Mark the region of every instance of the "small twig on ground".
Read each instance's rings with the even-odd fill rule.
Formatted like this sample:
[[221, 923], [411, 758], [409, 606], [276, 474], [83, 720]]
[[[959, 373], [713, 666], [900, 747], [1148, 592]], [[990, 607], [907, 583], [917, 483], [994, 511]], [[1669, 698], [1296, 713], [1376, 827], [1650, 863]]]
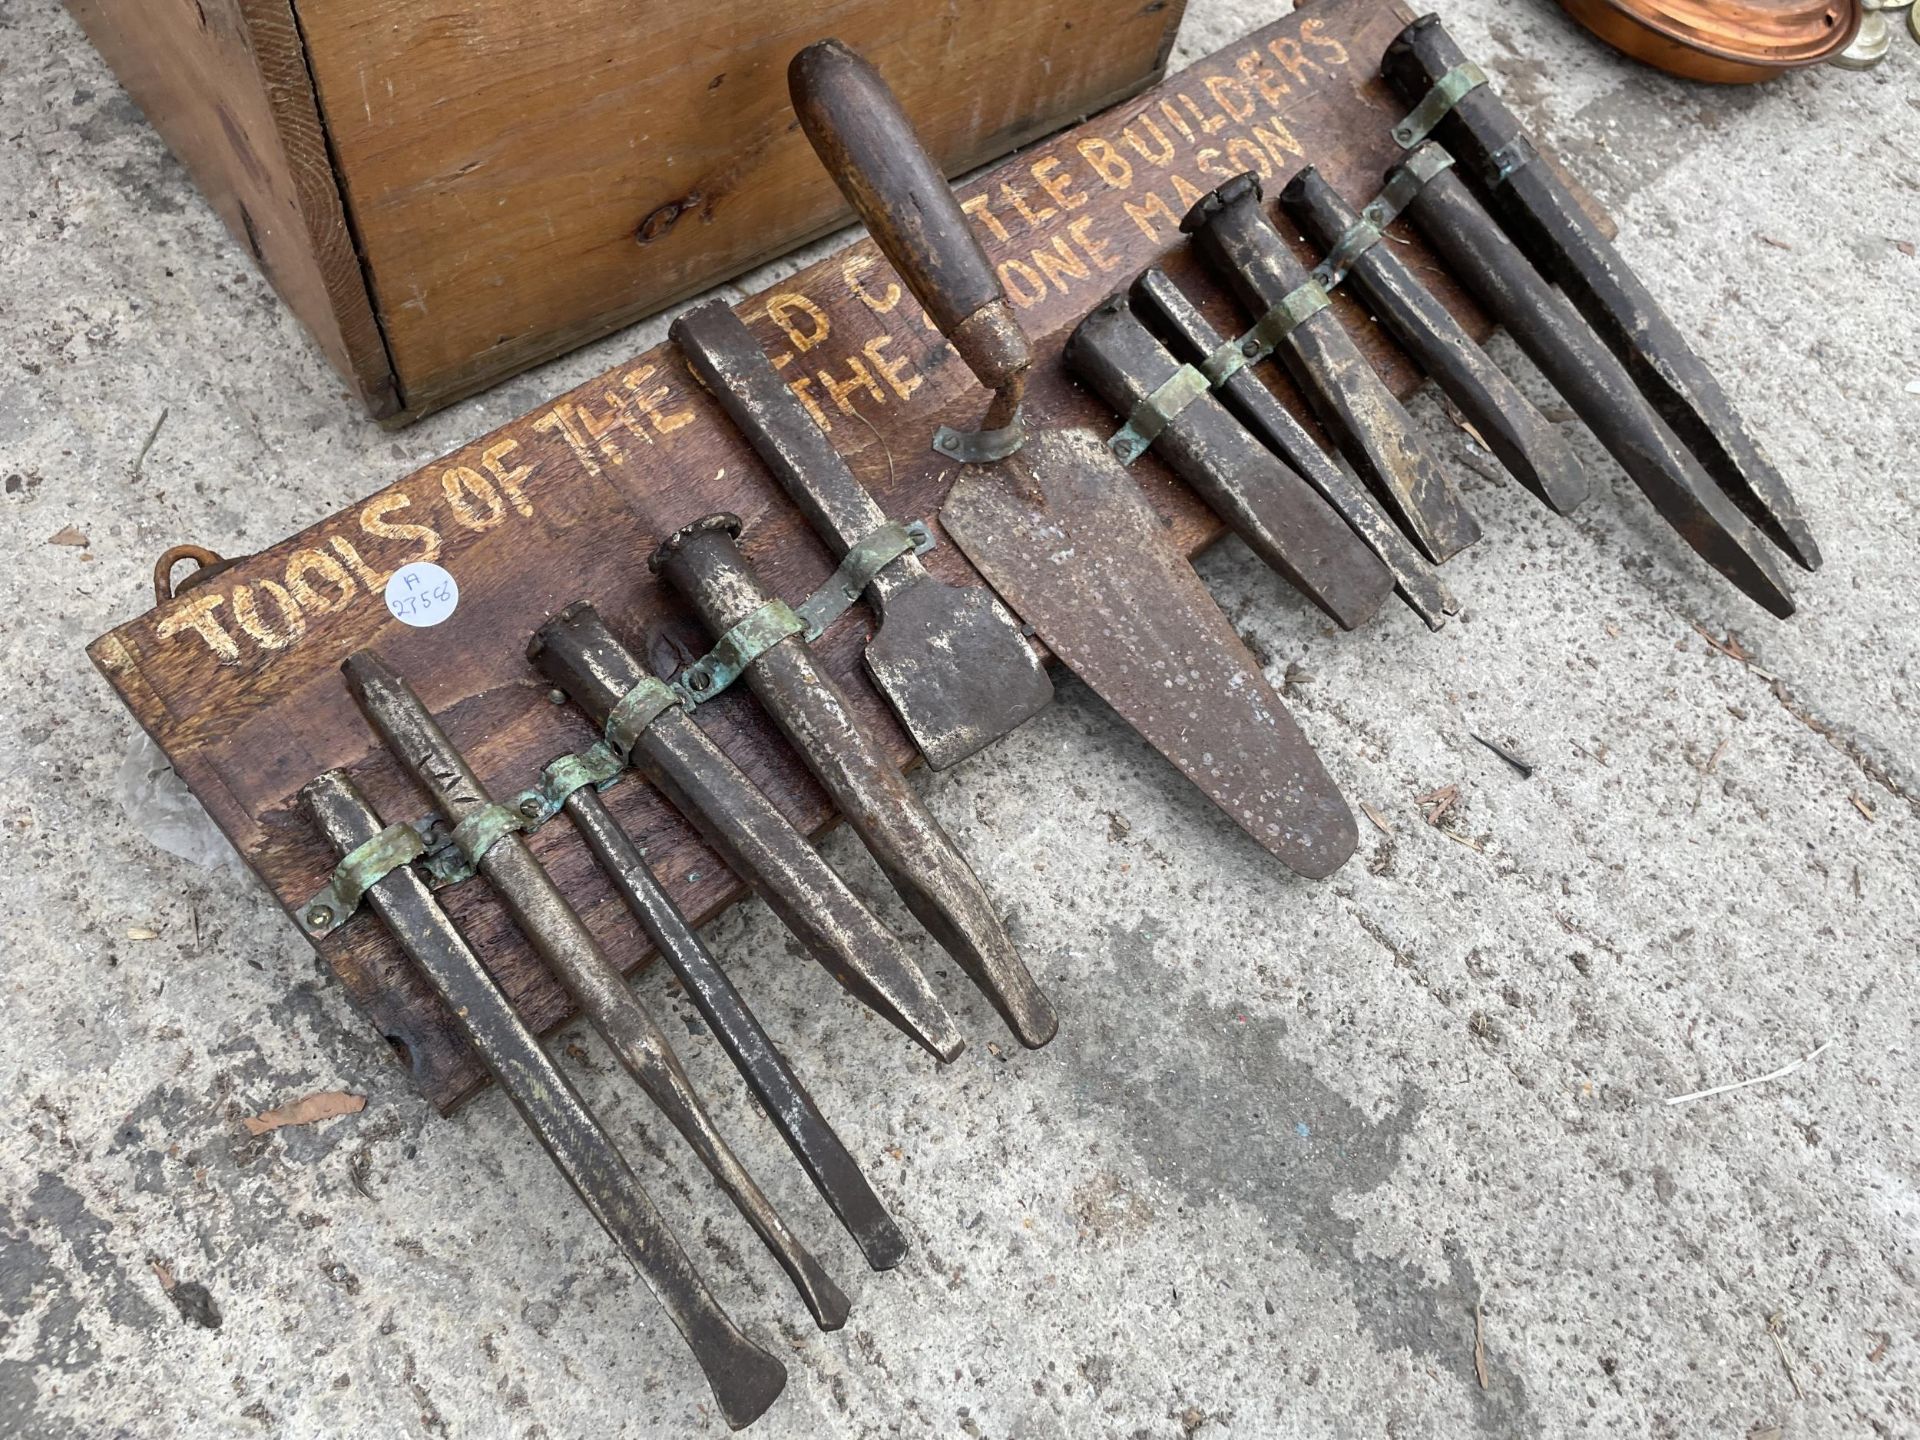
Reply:
[[1535, 771], [1536, 767], [1498, 744], [1474, 732], [1469, 732], [1471, 737], [1510, 766], [1524, 779], [1531, 779]]
[[1782, 1079], [1823, 1054], [1835, 1042], [1829, 1039], [1810, 1052], [1767, 1074], [1669, 1098], [1664, 1101], [1666, 1105], [1673, 1106], [1716, 1096]]
[[1784, 1341], [1784, 1312], [1777, 1312], [1767, 1317], [1767, 1330], [1776, 1345], [1781, 1361], [1789, 1379], [1796, 1401], [1804, 1401], [1805, 1395], [1799, 1382]]
[[1849, 793], [1849, 801], [1867, 821], [1872, 822], [1876, 819], [1875, 810], [1857, 794]]
[[1439, 828], [1442, 819], [1460, 798], [1458, 784], [1449, 784], [1416, 797], [1414, 801], [1415, 805], [1429, 807], [1424, 819], [1429, 826]]
[[160, 432], [170, 413], [169, 408], [163, 408], [139, 451], [131, 468], [130, 478], [138, 479], [144, 462], [155, 443]]
[[1481, 1389], [1486, 1390], [1490, 1388], [1489, 1376], [1484, 1343], [1484, 1333], [1482, 1305], [1476, 1300], [1474, 1315], [1474, 1346], [1473, 1355], [1475, 1376]]
[[1382, 813], [1370, 804], [1362, 802], [1361, 809], [1374, 826], [1384, 834], [1390, 836], [1393, 832]]

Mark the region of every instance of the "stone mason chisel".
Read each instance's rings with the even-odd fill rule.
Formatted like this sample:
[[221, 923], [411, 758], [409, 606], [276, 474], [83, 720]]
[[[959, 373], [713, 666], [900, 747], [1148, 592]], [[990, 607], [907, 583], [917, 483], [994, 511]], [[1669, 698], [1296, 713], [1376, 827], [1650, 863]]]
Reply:
[[[878, 622], [863, 654], [867, 671], [933, 769], [946, 769], [1016, 728], [1048, 704], [1053, 691], [1043, 663], [1006, 610], [983, 586], [956, 587], [934, 578], [909, 546], [875, 571], [864, 589]], [[845, 568], [890, 535], [898, 547], [906, 532], [889, 521], [728, 304], [718, 300], [681, 314], [669, 332], [700, 379]]]
[[[744, 679], [923, 926], [972, 978], [1023, 1044], [1037, 1048], [1051, 1040], [1058, 1027], [1054, 1010], [1025, 967], [987, 893], [957, 848], [858, 719], [837, 682], [817, 665], [801, 633], [777, 623], [792, 612], [763, 588], [735, 543], [742, 525], [736, 516], [718, 514], [684, 527], [662, 542], [649, 564], [687, 599], [724, 650], [740, 650], [750, 632], [786, 633], [745, 662]], [[717, 691], [711, 655], [685, 670], [679, 680], [696, 698]]]
[[1453, 402], [1509, 474], [1557, 514], [1569, 514], [1588, 498], [1590, 481], [1568, 442], [1465, 331], [1387, 242], [1384, 231], [1350, 205], [1311, 165], [1294, 176], [1279, 194], [1278, 205], [1329, 258], [1318, 272], [1326, 285], [1339, 274], [1395, 339]]
[[1412, 194], [1405, 211], [1423, 238], [1489, 314], [1506, 327], [1521, 348], [1662, 515], [1706, 561], [1764, 608], [1783, 618], [1794, 612], [1794, 602], [1778, 563], [1741, 510], [1719, 489], [1638, 391], [1620, 362], [1597, 340], [1564, 297], [1550, 287], [1465, 186], [1443, 149], [1429, 142], [1415, 149], [1396, 171]]
[[801, 50], [788, 71], [796, 112], [814, 148], [928, 317], [992, 396], [979, 433], [941, 428], [934, 450], [962, 465], [941, 510], [942, 525], [984, 578], [1056, 655], [1259, 843], [1296, 873], [1321, 879], [1347, 861], [1357, 844], [1357, 825], [1332, 779], [1237, 634], [1103, 437], [1081, 428], [1026, 427], [1019, 414], [1033, 357], [1030, 343], [954, 196], [877, 71], [837, 40]]
[[1397, 142], [1410, 149], [1431, 133], [1449, 149], [1520, 249], [1560, 287], [1626, 368], [1638, 388], [1710, 475], [1777, 546], [1808, 571], [1821, 565], [1820, 550], [1786, 482], [1758, 444], [1714, 377], [1643, 283], [1549, 165], [1542, 160], [1522, 126], [1433, 14], [1402, 30], [1383, 57], [1381, 73], [1413, 112], [1393, 133]]
[[[367, 886], [365, 897], [399, 947], [449, 1009], [455, 1024], [562, 1174], [669, 1314], [702, 1369], [731, 1429], [750, 1424], [772, 1404], [787, 1380], [782, 1364], [738, 1330], [705, 1286], [632, 1171], [565, 1075], [559, 1070], [448, 918], [417, 871], [403, 862]], [[337, 854], [346, 859], [378, 843], [385, 831], [375, 811], [343, 772], [330, 770], [303, 787], [301, 799]]]
[[1250, 312], [1263, 317], [1248, 338], [1274, 327], [1274, 350], [1345, 457], [1429, 558], [1441, 563], [1480, 538], [1480, 527], [1402, 406], [1364, 357], [1319, 289], [1262, 208], [1259, 178], [1249, 172], [1233, 179], [1197, 201], [1181, 222], [1204, 261], [1224, 280]]
[[[1178, 375], [1198, 381], [1174, 414], [1156, 409], [1154, 422], [1162, 426], [1150, 446], [1257, 555], [1339, 625], [1354, 630], [1374, 616], [1394, 586], [1387, 569], [1308, 483], [1245, 429], [1204, 386], [1204, 377], [1183, 367], [1132, 312], [1122, 294], [1095, 307], [1070, 336], [1064, 351], [1069, 365], [1123, 418], [1141, 415]], [[1136, 430], [1131, 419], [1122, 436]]]
[[849, 1303], [807, 1248], [798, 1240], [720, 1136], [662, 1031], [517, 833], [519, 817], [493, 801], [477, 777], [403, 679], [370, 650], [350, 654], [342, 668], [350, 690], [367, 720], [453, 830], [457, 847], [504, 902], [513, 920], [630, 1074], [686, 1140], [781, 1265], [821, 1329], [835, 1330], [845, 1323]]
[[657, 951], [679, 980], [758, 1101], [820, 1193], [853, 1236], [873, 1269], [886, 1270], [900, 1263], [907, 1242], [839, 1138], [726, 974], [721, 970], [648, 867], [636, 844], [611, 814], [593, 784], [572, 790], [562, 807]]
[[804, 947], [852, 996], [946, 1063], [965, 1047], [957, 1025], [901, 942], [882, 924], [770, 801], [707, 736], [671, 693], [609, 629], [591, 605], [579, 601], [534, 633], [527, 657], [606, 734], [609, 744], [664, 794], [729, 868], [762, 898]]
[[[1460, 607], [1436, 571], [1397, 526], [1380, 511], [1361, 485], [1326, 453], [1252, 369], [1241, 364], [1219, 386], [1219, 392], [1244, 425], [1316, 489], [1387, 568], [1401, 598], [1431, 630], [1439, 630]], [[1206, 364], [1229, 343], [1166, 273], [1155, 267], [1140, 274], [1132, 289], [1135, 311], [1149, 316], [1173, 339], [1177, 353], [1194, 365]]]

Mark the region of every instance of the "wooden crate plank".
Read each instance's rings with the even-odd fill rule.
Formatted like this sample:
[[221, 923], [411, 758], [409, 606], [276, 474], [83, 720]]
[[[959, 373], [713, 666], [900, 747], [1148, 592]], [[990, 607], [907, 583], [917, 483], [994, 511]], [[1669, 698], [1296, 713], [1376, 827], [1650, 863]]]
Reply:
[[979, 0], [960, 8], [858, 0], [802, 7], [750, 0], [636, 8], [622, 0], [568, 0], [540, 6], [485, 0], [451, 10], [389, 0], [299, 0], [309, 61], [383, 325], [409, 410], [421, 411], [636, 320], [844, 222], [847, 212], [795, 126], [784, 83], [787, 60], [811, 40], [834, 34], [867, 52], [887, 71], [950, 171], [965, 170], [1137, 91], [1158, 77], [1183, 5], [1092, 0]]
[[[421, 814], [425, 803], [372, 742], [336, 671], [352, 648], [373, 644], [410, 679], [498, 795], [524, 788], [548, 759], [591, 738], [571, 708], [552, 706], [521, 648], [551, 613], [584, 596], [663, 671], [706, 648], [696, 624], [644, 568], [658, 538], [707, 511], [729, 508], [747, 519], [746, 550], [779, 595], [797, 601], [829, 573], [828, 556], [670, 349], [664, 346], [623, 364], [94, 642], [93, 657], [276, 898], [295, 907], [322, 882], [332, 860], [294, 800], [300, 783], [327, 766], [348, 765], [389, 819]], [[1404, 13], [1380, 0], [1324, 0], [1225, 49], [1151, 91], [1008, 162], [964, 188], [965, 203], [1037, 342], [1033, 413], [1047, 423], [1114, 428], [1114, 417], [1068, 381], [1058, 360], [1067, 333], [1093, 303], [1152, 262], [1164, 261], [1225, 330], [1247, 322], [1197, 271], [1176, 229], [1190, 199], [1241, 168], [1285, 178], [1308, 154], [1345, 194], [1371, 196], [1394, 152], [1386, 131], [1397, 110], [1373, 71]], [[981, 393], [864, 239], [736, 307], [891, 515], [934, 517], [953, 472], [927, 445], [940, 419], [974, 420]], [[375, 924], [362, 916], [320, 949], [435, 1103], [450, 1107], [478, 1084], [479, 1070]], [[626, 782], [608, 794], [689, 916], [703, 923], [742, 893], [725, 868], [648, 786]], [[702, 708], [700, 722], [797, 824], [816, 832], [834, 821], [823, 797], [744, 692]], [[480, 883], [446, 892], [447, 905], [531, 1020], [547, 1028], [571, 1008]], [[637, 935], [563, 821], [532, 841], [622, 966], [645, 959]], [[381, 598], [382, 577], [405, 561], [430, 556], [454, 571], [463, 589], [458, 614], [437, 629], [411, 630], [391, 620]], [[911, 747], [858, 669], [866, 618], [859, 607], [816, 647], [901, 765]], [[1190, 554], [1219, 537], [1219, 523], [1149, 455], [1135, 473]], [[1412, 391], [1419, 377], [1350, 299], [1339, 299], [1340, 314], [1399, 393]], [[1412, 243], [1402, 250], [1476, 335], [1489, 329], [1429, 255]], [[928, 556], [933, 571], [961, 583], [976, 578], [950, 542]], [[1267, 365], [1269, 384], [1298, 411], [1301, 401]]]

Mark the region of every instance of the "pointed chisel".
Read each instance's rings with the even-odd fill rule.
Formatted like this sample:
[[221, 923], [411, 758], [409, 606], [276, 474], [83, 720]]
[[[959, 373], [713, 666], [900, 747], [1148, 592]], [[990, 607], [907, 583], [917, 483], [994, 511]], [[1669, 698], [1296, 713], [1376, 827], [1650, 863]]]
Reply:
[[811, 1180], [859, 1245], [872, 1269], [885, 1270], [897, 1265], [907, 1249], [905, 1237], [872, 1190], [855, 1161], [725, 973], [720, 969], [647, 865], [634, 841], [613, 817], [595, 787], [587, 785], [573, 791], [562, 806], [663, 960], [668, 964]]
[[[1179, 376], [1192, 377], [1137, 317], [1120, 294], [1095, 307], [1071, 335], [1064, 350], [1067, 362], [1124, 419], [1153, 411], [1153, 423], [1162, 427], [1151, 439], [1151, 447], [1259, 557], [1344, 629], [1356, 629], [1374, 616], [1394, 586], [1386, 568], [1298, 474], [1244, 429], [1206, 387], [1195, 386], [1175, 413], [1152, 408], [1165, 387]], [[1136, 421], [1130, 418], [1122, 437], [1136, 431]]]
[[[780, 1394], [787, 1378], [782, 1364], [740, 1332], [708, 1291], [623, 1157], [466, 943], [414, 868], [401, 864], [370, 884], [365, 897], [399, 946], [446, 1005], [461, 1032], [576, 1193], [651, 1289], [690, 1346], [732, 1430], [753, 1422]], [[379, 817], [344, 773], [331, 770], [306, 785], [301, 798], [338, 855], [346, 857], [378, 839], [383, 829]]]
[[[1054, 693], [1043, 663], [1007, 611], [984, 586], [952, 586], [930, 574], [911, 549], [878, 568], [864, 590], [878, 622], [863, 654], [867, 671], [933, 769], [946, 769], [1007, 734], [1047, 705]], [[723, 300], [683, 312], [670, 331], [697, 376], [842, 563], [881, 534], [888, 518], [864, 488], [745, 326]]]
[[1332, 261], [1338, 260], [1351, 287], [1424, 372], [1438, 384], [1513, 478], [1559, 515], [1570, 513], [1589, 496], [1589, 480], [1567, 440], [1515, 386], [1392, 249], [1382, 231], [1350, 206], [1311, 165], [1295, 175], [1279, 195], [1279, 206]]
[[[898, 938], [882, 924], [760, 790], [742, 773], [584, 601], [569, 607], [535, 633], [528, 647], [528, 658], [609, 737], [609, 743], [662, 792], [729, 867], [762, 898], [814, 958], [853, 996], [944, 1062], [954, 1060], [965, 1044], [953, 1019]], [[656, 710], [641, 726], [625, 723], [627, 716]], [[658, 695], [661, 708], [643, 702]]]
[[[1017, 953], [985, 890], [954, 844], [860, 723], [836, 681], [816, 665], [802, 635], [791, 630], [746, 663], [744, 678], [916, 916], [994, 1004], [1023, 1044], [1037, 1048], [1052, 1038], [1057, 1028], [1056, 1014]], [[786, 608], [762, 587], [735, 543], [742, 523], [732, 515], [712, 515], [671, 535], [656, 550], [649, 564], [689, 601], [715, 637], [730, 636]], [[711, 674], [696, 664], [681, 679], [696, 697], [713, 687]]]
[[1429, 558], [1440, 564], [1480, 538], [1480, 526], [1419, 434], [1416, 425], [1369, 364], [1261, 206], [1259, 178], [1251, 173], [1237, 177], [1199, 200], [1181, 221], [1203, 259], [1234, 290], [1247, 310], [1266, 317], [1256, 327], [1279, 325], [1276, 352], [1345, 456]]
[[376, 732], [454, 830], [456, 844], [503, 901], [516, 924], [569, 992], [621, 1063], [686, 1140], [781, 1265], [821, 1329], [834, 1330], [845, 1324], [847, 1299], [790, 1229], [720, 1136], [657, 1022], [633, 992], [517, 832], [517, 816], [494, 803], [479, 779], [402, 678], [369, 650], [350, 655], [342, 666], [351, 693]]
[[1397, 171], [1413, 194], [1405, 213], [1451, 271], [1502, 325], [1669, 523], [1706, 561], [1763, 607], [1782, 618], [1794, 612], [1794, 602], [1775, 558], [1739, 508], [1719, 489], [1641, 395], [1622, 366], [1516, 248], [1456, 174], [1445, 152], [1429, 142], [1415, 150]]
[[[1319, 446], [1295, 417], [1248, 367], [1240, 366], [1219, 387], [1227, 405], [1247, 428], [1317, 490], [1390, 571], [1397, 593], [1431, 630], [1439, 630], [1460, 607], [1434, 568], [1367, 495], [1364, 489]], [[1207, 320], [1198, 307], [1163, 271], [1153, 267], [1138, 277], [1132, 290], [1136, 308], [1150, 314], [1169, 332], [1189, 364], [1204, 365], [1229, 343]]]
[[1793, 495], [1717, 382], [1654, 297], [1548, 164], [1544, 163], [1520, 123], [1466, 57], [1434, 14], [1408, 25], [1382, 60], [1382, 74], [1408, 105], [1422, 108], [1395, 132], [1395, 139], [1409, 149], [1431, 131], [1461, 162], [1508, 232], [1538, 267], [1557, 283], [1621, 362], [1644, 396], [1711, 476], [1776, 545], [1808, 571], [1821, 565], [1821, 553]]

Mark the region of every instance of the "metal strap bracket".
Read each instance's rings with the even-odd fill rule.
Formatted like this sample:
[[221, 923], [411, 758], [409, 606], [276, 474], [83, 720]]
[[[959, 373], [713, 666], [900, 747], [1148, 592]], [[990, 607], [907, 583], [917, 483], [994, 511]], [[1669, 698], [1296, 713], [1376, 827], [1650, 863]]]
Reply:
[[924, 521], [902, 523], [888, 520], [848, 551], [830, 578], [795, 611], [806, 622], [809, 641], [825, 632], [859, 597], [883, 569], [907, 553], [925, 554], [935, 543]]
[[1437, 174], [1455, 164], [1450, 154], [1437, 145], [1422, 147], [1389, 175], [1381, 192], [1363, 208], [1360, 218], [1342, 235], [1313, 273], [1316, 280], [1327, 290], [1335, 289], [1346, 279], [1354, 264], [1384, 237], [1384, 232]]
[[390, 825], [346, 854], [336, 865], [327, 882], [299, 910], [297, 919], [307, 934], [318, 937], [333, 932], [356, 912], [367, 890], [394, 871], [425, 854], [427, 847], [417, 828], [404, 822]]
[[1451, 69], [1436, 82], [1419, 103], [1392, 132], [1393, 139], [1404, 149], [1411, 149], [1429, 136], [1437, 125], [1471, 92], [1489, 83], [1487, 75], [1477, 64], [1467, 61]]
[[476, 870], [490, 849], [507, 835], [527, 829], [527, 819], [516, 810], [498, 803], [490, 803], [474, 812], [453, 826], [450, 837], [453, 848], [469, 868]]
[[1505, 144], [1486, 156], [1483, 172], [1490, 188], [1497, 188], [1504, 183], [1515, 173], [1531, 164], [1538, 156], [1538, 152], [1525, 133], [1516, 135]]
[[776, 598], [766, 602], [729, 629], [706, 655], [684, 668], [673, 683], [690, 708], [721, 695], [760, 656], [787, 637], [806, 634], [807, 623], [785, 602]]
[[1213, 387], [1205, 372], [1190, 364], [1182, 364], [1176, 372], [1135, 406], [1125, 425], [1108, 440], [1108, 447], [1122, 464], [1130, 464], [1145, 452], [1174, 419], [1195, 400]]
[[1268, 311], [1239, 342], [1243, 354], [1249, 363], [1266, 358], [1301, 325], [1331, 304], [1330, 299], [1324, 288], [1314, 279], [1310, 279], [1285, 296]]
[[516, 796], [512, 804], [528, 832], [543, 825], [562, 809], [572, 794], [588, 785], [603, 790], [609, 788], [625, 770], [625, 755], [605, 739], [594, 743], [581, 752], [561, 755], [543, 768], [539, 783]]
[[943, 425], [937, 430], [932, 445], [937, 452], [951, 459], [968, 464], [990, 463], [1007, 458], [1020, 450], [1026, 441], [1026, 431], [1022, 418], [1017, 414], [1007, 426], [989, 430], [964, 431]]

